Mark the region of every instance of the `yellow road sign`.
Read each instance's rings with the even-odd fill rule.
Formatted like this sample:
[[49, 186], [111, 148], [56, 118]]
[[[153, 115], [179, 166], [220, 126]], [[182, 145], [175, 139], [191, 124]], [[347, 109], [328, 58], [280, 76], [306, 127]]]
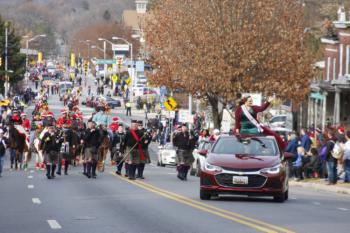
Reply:
[[131, 82], [131, 78], [129, 76], [129, 78], [125, 80], [125, 82], [128, 86]]
[[166, 109], [170, 111], [176, 110], [175, 109], [177, 106], [177, 104], [175, 100], [171, 97], [170, 97], [163, 103]]

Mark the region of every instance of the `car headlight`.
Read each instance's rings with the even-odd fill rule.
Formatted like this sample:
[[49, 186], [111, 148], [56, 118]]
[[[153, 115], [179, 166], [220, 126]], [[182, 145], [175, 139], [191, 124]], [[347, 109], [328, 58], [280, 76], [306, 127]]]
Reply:
[[278, 174], [280, 172], [281, 168], [281, 164], [279, 164], [273, 167], [267, 168], [265, 168], [260, 170], [261, 173], [274, 174]]
[[205, 170], [210, 171], [221, 172], [222, 170], [222, 168], [218, 166], [212, 165], [207, 162], [205, 162]]

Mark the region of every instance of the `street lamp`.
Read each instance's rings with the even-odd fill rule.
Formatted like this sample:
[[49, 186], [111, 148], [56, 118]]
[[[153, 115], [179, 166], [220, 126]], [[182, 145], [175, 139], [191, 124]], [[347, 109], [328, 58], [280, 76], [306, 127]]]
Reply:
[[88, 62], [90, 59], [90, 42], [92, 41], [88, 40], [81, 40], [78, 42], [86, 44], [88, 48]]
[[40, 34], [42, 35], [37, 35], [31, 38], [32, 39], [27, 39], [26, 44], [26, 71], [28, 68], [28, 54], [29, 46], [29, 42], [33, 41], [41, 37], [41, 38], [46, 37], [46, 34]]

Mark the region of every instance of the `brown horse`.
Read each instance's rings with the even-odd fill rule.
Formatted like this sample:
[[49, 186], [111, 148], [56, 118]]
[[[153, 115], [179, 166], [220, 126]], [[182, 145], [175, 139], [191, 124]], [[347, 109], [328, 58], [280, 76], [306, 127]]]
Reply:
[[100, 172], [104, 172], [106, 161], [106, 157], [109, 150], [110, 138], [109, 140], [108, 132], [104, 129], [100, 129], [101, 136], [100, 141], [101, 139], [101, 143], [98, 149], [98, 157], [99, 159], [98, 164], [98, 168]]
[[13, 124], [9, 124], [9, 136], [10, 146], [9, 144], [10, 149], [14, 151], [15, 155], [15, 169], [19, 168], [20, 169], [24, 168], [26, 170], [28, 165], [28, 161], [30, 161], [31, 157], [31, 152], [30, 152], [28, 144], [26, 142], [26, 136], [22, 134], [17, 130]]

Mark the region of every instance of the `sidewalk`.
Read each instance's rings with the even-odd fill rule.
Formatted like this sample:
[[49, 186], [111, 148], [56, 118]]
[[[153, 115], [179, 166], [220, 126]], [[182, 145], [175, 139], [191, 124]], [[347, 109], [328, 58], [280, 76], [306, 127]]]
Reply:
[[342, 181], [339, 182], [335, 185], [327, 185], [327, 182], [322, 179], [306, 179], [298, 182], [290, 179], [289, 184], [290, 186], [306, 188], [322, 191], [332, 192], [334, 193], [345, 194], [350, 195], [350, 184], [348, 183], [342, 183]]

